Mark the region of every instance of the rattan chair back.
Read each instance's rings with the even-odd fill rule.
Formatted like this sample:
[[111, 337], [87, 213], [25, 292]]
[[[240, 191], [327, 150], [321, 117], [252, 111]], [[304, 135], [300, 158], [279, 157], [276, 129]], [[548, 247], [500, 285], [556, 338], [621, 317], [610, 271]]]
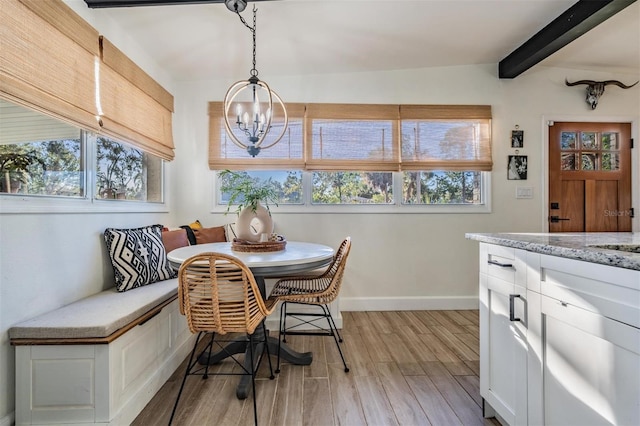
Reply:
[[320, 275], [315, 277], [295, 277], [282, 279], [275, 285], [270, 295], [270, 299], [275, 298], [281, 301], [316, 304], [322, 305], [331, 303], [338, 297], [342, 283], [347, 260], [351, 246], [351, 237], [346, 237], [341, 243], [337, 250], [332, 262], [328, 268]]
[[187, 259], [180, 267], [178, 276], [179, 282], [178, 292], [180, 311], [186, 318], [190, 332], [195, 333], [203, 331], [217, 333], [221, 335], [231, 332], [239, 332], [252, 334], [261, 321], [272, 312], [274, 307], [267, 309], [260, 294], [259, 288], [251, 271], [241, 260], [235, 257], [218, 253], [202, 253]]

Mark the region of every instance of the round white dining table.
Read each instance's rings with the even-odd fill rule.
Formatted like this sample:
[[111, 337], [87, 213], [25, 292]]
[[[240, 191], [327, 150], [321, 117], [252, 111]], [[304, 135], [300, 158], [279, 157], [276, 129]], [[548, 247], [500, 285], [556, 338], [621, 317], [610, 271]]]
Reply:
[[[265, 278], [290, 275], [328, 266], [333, 259], [334, 251], [331, 247], [319, 244], [303, 242], [288, 241], [284, 250], [271, 252], [246, 252], [234, 251], [230, 242], [200, 244], [178, 248], [173, 250], [166, 255], [172, 265], [177, 268], [186, 260], [195, 255], [208, 252], [215, 252], [235, 256], [245, 263], [253, 273], [263, 297], [266, 297]], [[233, 354], [245, 352], [245, 368], [251, 368], [248, 353], [248, 339], [243, 337], [235, 340], [226, 346], [224, 350], [209, 355], [203, 352], [198, 358], [199, 364], [210, 365], [216, 364]], [[266, 340], [270, 354], [276, 354], [279, 348], [281, 357], [292, 364], [303, 365], [310, 365], [313, 357], [311, 352], [300, 353], [292, 349], [284, 343], [279, 344], [279, 339], [269, 336]], [[240, 381], [236, 389], [236, 394], [239, 399], [247, 398], [250, 386], [250, 381], [247, 376], [241, 376]], [[265, 349], [265, 345], [260, 344], [254, 348], [254, 353], [260, 353]], [[257, 327], [256, 333], [261, 333], [261, 327]]]
[[284, 250], [269, 252], [248, 252], [234, 251], [230, 242], [200, 244], [178, 248], [168, 253], [167, 258], [174, 266], [178, 266], [191, 256], [207, 252], [215, 252], [235, 256], [245, 263], [257, 278], [262, 277], [283, 276], [312, 270], [329, 265], [333, 259], [334, 249], [328, 246], [314, 243], [292, 241], [288, 241]]

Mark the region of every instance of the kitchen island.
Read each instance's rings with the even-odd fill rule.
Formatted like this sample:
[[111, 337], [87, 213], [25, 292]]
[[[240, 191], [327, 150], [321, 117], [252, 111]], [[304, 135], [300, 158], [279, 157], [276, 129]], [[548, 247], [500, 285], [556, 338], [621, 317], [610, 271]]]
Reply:
[[466, 234], [467, 238], [480, 242], [480, 384], [486, 418], [495, 415], [505, 424], [561, 424], [565, 425], [592, 424], [640, 424], [640, 252], [640, 234], [626, 233], [575, 233], [561, 234], [493, 233], [489, 234]]

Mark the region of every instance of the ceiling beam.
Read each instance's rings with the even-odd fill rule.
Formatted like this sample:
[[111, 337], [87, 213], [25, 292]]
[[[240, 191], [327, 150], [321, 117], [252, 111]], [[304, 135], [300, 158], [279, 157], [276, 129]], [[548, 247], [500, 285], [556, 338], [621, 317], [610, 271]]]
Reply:
[[514, 78], [606, 20], [638, 0], [580, 0], [506, 57], [499, 62], [499, 78], [509, 79]]
[[[225, 0], [84, 0], [89, 8], [112, 8], [127, 7], [150, 6], [181, 5], [192, 4], [224, 3]], [[247, 0], [247, 2], [254, 1], [266, 1], [264, 0]]]

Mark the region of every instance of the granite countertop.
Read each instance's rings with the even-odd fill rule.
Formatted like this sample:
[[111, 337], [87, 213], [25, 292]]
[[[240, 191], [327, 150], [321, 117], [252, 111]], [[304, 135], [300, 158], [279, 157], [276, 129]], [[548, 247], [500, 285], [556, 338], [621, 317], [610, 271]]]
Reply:
[[640, 270], [640, 252], [629, 251], [634, 249], [638, 251], [640, 247], [640, 233], [466, 233], [465, 237], [472, 240], [521, 249], [542, 254], [557, 256], [628, 269]]

